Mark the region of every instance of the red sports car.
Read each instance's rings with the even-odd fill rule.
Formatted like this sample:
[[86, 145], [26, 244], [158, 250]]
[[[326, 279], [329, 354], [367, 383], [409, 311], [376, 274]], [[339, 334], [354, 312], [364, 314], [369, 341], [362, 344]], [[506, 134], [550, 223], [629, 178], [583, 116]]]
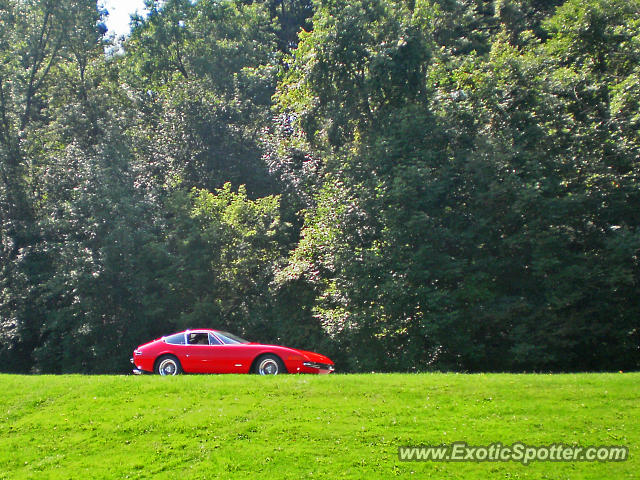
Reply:
[[316, 353], [280, 346], [253, 343], [223, 331], [204, 329], [188, 330], [162, 337], [151, 342], [139, 346], [134, 350], [131, 362], [135, 365], [134, 374], [155, 373], [161, 375], [174, 375], [183, 373], [255, 373], [263, 375], [273, 375], [281, 373], [310, 373], [327, 374], [334, 371], [334, 363], [327, 357]]

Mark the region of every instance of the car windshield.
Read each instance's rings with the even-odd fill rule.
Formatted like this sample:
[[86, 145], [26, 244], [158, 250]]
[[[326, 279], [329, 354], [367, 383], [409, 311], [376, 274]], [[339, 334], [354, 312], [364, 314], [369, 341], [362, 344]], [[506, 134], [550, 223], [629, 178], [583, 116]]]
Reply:
[[250, 342], [228, 332], [216, 331], [215, 333], [218, 338], [225, 344], [245, 344]]

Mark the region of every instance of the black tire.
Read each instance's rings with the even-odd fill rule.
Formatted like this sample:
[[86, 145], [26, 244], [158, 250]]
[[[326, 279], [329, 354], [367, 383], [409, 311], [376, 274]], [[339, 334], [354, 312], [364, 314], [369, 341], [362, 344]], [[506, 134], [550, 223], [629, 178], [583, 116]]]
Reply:
[[154, 367], [154, 371], [156, 374], [164, 376], [169, 375], [177, 375], [183, 372], [181, 365], [177, 357], [168, 354], [160, 357], [156, 360]]
[[261, 375], [275, 375], [280, 374], [287, 373], [286, 367], [282, 361], [278, 356], [271, 354], [265, 354], [256, 359], [254, 366], [254, 373]]

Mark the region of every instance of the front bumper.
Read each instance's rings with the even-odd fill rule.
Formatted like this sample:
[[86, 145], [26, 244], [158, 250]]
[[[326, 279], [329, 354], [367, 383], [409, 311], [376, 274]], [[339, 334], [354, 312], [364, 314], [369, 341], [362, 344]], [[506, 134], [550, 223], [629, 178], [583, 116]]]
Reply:
[[303, 363], [303, 366], [309, 369], [313, 369], [316, 373], [323, 374], [333, 373], [335, 369], [334, 365], [321, 363], [313, 362], [308, 361]]

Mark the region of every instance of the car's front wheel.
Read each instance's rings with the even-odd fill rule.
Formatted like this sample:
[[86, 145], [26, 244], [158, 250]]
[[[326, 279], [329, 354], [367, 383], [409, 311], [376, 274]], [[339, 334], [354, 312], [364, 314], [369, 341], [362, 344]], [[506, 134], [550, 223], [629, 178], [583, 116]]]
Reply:
[[269, 354], [264, 355], [258, 359], [255, 365], [255, 373], [262, 375], [275, 375], [279, 374], [286, 373], [286, 369], [281, 359], [275, 355]]
[[156, 374], [164, 376], [171, 375], [176, 375], [182, 373], [182, 369], [179, 360], [175, 356], [171, 355], [166, 355], [159, 357], [156, 361], [154, 370]]

